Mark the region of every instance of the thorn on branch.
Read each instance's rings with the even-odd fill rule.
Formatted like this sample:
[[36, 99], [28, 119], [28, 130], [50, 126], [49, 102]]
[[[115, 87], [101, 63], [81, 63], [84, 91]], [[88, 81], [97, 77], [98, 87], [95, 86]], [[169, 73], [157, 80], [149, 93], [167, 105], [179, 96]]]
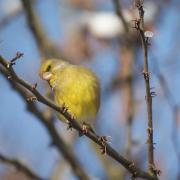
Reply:
[[15, 57], [8, 62], [7, 64], [7, 68], [9, 68], [16, 64], [15, 62], [24, 55], [23, 53], [19, 52], [17, 52]]
[[98, 136], [98, 140], [102, 145], [100, 149], [102, 154], [107, 154], [107, 146], [106, 148], [107, 145], [106, 144], [109, 140], [109, 136]]
[[149, 80], [150, 74], [149, 76], [149, 72], [143, 70], [142, 74], [144, 75], [144, 78], [146, 81]]
[[[148, 144], [149, 143], [149, 139], [147, 139], [145, 143], [146, 144]], [[158, 143], [153, 143], [153, 148], [154, 150], [155, 148], [154, 144], [155, 145]]]
[[103, 144], [103, 143], [107, 143], [110, 142], [111, 137], [109, 136], [98, 136], [98, 140]]
[[154, 164], [150, 164], [151, 167], [155, 175], [159, 175], [160, 177], [161, 173], [161, 170], [157, 168], [156, 167]]
[[154, 171], [155, 171], [155, 175], [156, 173], [159, 177], [160, 176], [162, 172], [161, 171], [161, 170], [156, 168]]
[[150, 90], [150, 94], [152, 98], [156, 96], [157, 96], [156, 92], [151, 90], [155, 89], [155, 87], [151, 87]]
[[152, 91], [153, 92], [150, 92], [151, 97], [153, 98], [153, 97], [157, 96], [156, 92]]
[[9, 62], [14, 63], [15, 63], [15, 61], [22, 57], [24, 54], [20, 52], [17, 52], [15, 57]]
[[37, 101], [37, 97], [33, 96], [32, 97], [28, 97], [27, 100], [27, 101], [32, 102], [33, 102]]
[[149, 136], [153, 133], [153, 129], [149, 127], [148, 126], [147, 131]]
[[134, 162], [133, 161], [130, 165], [129, 163], [129, 168], [131, 168], [135, 166]]

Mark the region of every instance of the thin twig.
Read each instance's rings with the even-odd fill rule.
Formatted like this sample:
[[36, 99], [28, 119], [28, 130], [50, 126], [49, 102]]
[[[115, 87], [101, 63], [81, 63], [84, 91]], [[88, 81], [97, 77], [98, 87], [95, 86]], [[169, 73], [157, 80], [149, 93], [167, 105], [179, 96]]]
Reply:
[[127, 42], [122, 44], [121, 40], [120, 42], [121, 46], [120, 54], [121, 58], [121, 66], [119, 75], [118, 79], [121, 79], [121, 82], [125, 84], [122, 85], [122, 90], [123, 96], [126, 106], [126, 122], [127, 130], [126, 128], [127, 136], [127, 142], [125, 148], [125, 154], [127, 158], [129, 158], [131, 153], [132, 143], [132, 123], [134, 115], [134, 104], [133, 83], [133, 75], [134, 55], [134, 50], [133, 43], [129, 41], [130, 37], [129, 29], [128, 24], [123, 13], [120, 1], [118, 0], [112, 0], [115, 8], [115, 11], [118, 16], [120, 21], [121, 21], [124, 28], [124, 33], [125, 31]]
[[21, 0], [22, 4], [24, 8], [28, 24], [34, 36], [39, 49], [42, 57], [53, 57], [60, 58], [60, 54], [58, 50], [57, 50], [55, 46], [52, 42], [47, 36], [42, 25], [41, 24], [39, 19], [37, 15], [34, 10], [33, 5], [33, 1], [31, 0]]
[[[55, 46], [52, 42], [47, 36], [41, 23], [35, 11], [33, 6], [33, 2], [30, 0], [21, 0], [22, 4], [24, 8], [28, 24], [31, 30], [37, 45], [38, 45], [40, 53], [43, 58], [54, 57], [60, 58], [61, 56], [60, 51], [57, 50]], [[47, 124], [44, 125], [46, 126], [48, 131], [53, 138], [53, 144], [56, 144], [58, 148], [62, 153], [64, 157], [68, 160], [75, 174], [81, 179], [88, 179], [88, 177], [81, 166], [80, 165], [80, 164], [76, 158], [74, 153], [72, 152], [71, 148], [68, 147], [62, 139], [58, 139], [58, 135], [57, 133], [53, 133], [54, 131], [56, 132], [54, 126], [50, 123], [49, 125]]]
[[55, 104], [47, 98], [41, 95], [39, 91], [35, 88], [35, 86], [30, 84], [24, 80], [16, 74], [13, 68], [10, 64], [12, 62], [6, 61], [1, 55], [0, 57], [0, 62], [8, 72], [9, 73], [8, 77], [12, 80], [16, 82], [25, 88], [29, 91], [34, 95], [30, 100], [36, 100], [50, 107], [56, 111], [62, 114], [69, 122], [69, 124], [81, 134], [83, 134], [88, 137], [97, 144], [103, 149], [103, 152], [107, 154], [125, 167], [133, 176], [148, 179], [156, 179], [158, 178], [148, 173], [141, 170], [134, 165], [134, 163], [128, 160], [121, 155], [116, 152], [111, 146], [107, 144], [106, 139], [105, 137], [101, 136], [99, 136], [95, 133], [91, 131], [87, 131], [85, 134], [82, 127], [76, 120], [64, 107], [60, 107]]
[[119, 1], [120, 0], [112, 0], [114, 5], [115, 11], [117, 15], [120, 19], [122, 23], [124, 28], [124, 32], [127, 32], [125, 33], [129, 32], [128, 23], [127, 23], [122, 11], [121, 5]]
[[[34, 101], [27, 101], [27, 97], [29, 96], [29, 93], [23, 88], [14, 81], [10, 79], [8, 82], [10, 83], [11, 87], [17, 91], [25, 102], [27, 106], [27, 110], [33, 114], [45, 127], [48, 132], [52, 142], [51, 145], [52, 145], [57, 148], [60, 153], [62, 153], [63, 157], [67, 160], [71, 167], [74, 173], [79, 179], [83, 180], [87, 180], [89, 179], [87, 175], [84, 170], [80, 164], [73, 151], [71, 147], [69, 147], [59, 135], [54, 126], [52, 122], [53, 122], [53, 119], [48, 118], [39, 110]], [[0, 71], [6, 78], [9, 74], [9, 72], [3, 68], [1, 66], [0, 69]]]
[[[28, 24], [31, 30], [35, 40], [37, 44], [42, 57], [44, 58], [51, 57], [60, 57], [60, 53], [59, 52], [56, 48], [54, 44], [52, 42], [47, 36], [41, 23], [35, 11], [33, 6], [33, 2], [30, 0], [21, 0], [22, 4], [24, 8]], [[45, 124], [46, 128], [47, 126], [48, 131], [52, 136], [53, 134], [53, 143], [57, 145], [59, 149], [62, 153], [64, 157], [68, 160], [71, 165], [74, 172], [80, 179], [88, 179], [88, 177], [81, 166], [80, 165], [80, 164], [76, 158], [74, 153], [72, 152], [71, 154], [71, 148], [68, 147], [62, 139], [58, 140], [58, 134], [56, 133], [52, 133], [56, 130], [55, 129], [52, 124]]]
[[147, 128], [148, 136], [147, 142], [148, 148], [148, 169], [150, 173], [156, 176], [157, 176], [157, 170], [155, 166], [154, 159], [154, 152], [153, 133], [153, 124], [152, 105], [152, 96], [150, 84], [149, 70], [148, 65], [148, 39], [144, 34], [144, 13], [143, 4], [143, 0], [137, 0], [135, 5], [138, 9], [139, 13], [139, 19], [135, 21], [135, 27], [138, 31], [140, 35], [142, 46], [144, 53], [144, 67], [143, 72], [146, 89], [146, 101], [147, 105], [148, 121], [148, 130]]
[[28, 167], [24, 164], [18, 160], [16, 159], [12, 159], [4, 155], [0, 154], [0, 161], [7, 164], [12, 166], [16, 168], [18, 170], [23, 173], [28, 177], [35, 180], [44, 180], [46, 179], [39, 176]]

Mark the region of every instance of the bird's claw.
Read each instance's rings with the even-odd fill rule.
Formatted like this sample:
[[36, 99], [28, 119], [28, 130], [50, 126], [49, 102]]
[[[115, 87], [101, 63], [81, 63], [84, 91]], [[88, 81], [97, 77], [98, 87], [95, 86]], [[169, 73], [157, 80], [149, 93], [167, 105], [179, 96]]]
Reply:
[[65, 104], [64, 102], [62, 105], [62, 112], [65, 113], [68, 111], [68, 108]]
[[67, 121], [68, 127], [67, 125], [67, 130], [71, 130], [72, 132], [73, 127], [71, 122], [69, 121]]
[[110, 142], [111, 137], [109, 136], [98, 136], [98, 140], [103, 144], [103, 143], [107, 143]]

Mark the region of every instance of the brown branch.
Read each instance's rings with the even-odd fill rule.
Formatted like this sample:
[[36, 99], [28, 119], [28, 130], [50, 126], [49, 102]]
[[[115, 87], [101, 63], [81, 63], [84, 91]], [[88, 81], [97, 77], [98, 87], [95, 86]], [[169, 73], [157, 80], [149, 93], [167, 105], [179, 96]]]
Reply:
[[[83, 180], [87, 180], [89, 179], [85, 172], [81, 166], [73, 151], [71, 147], [69, 147], [59, 135], [54, 126], [52, 122], [53, 122], [53, 119], [48, 118], [39, 110], [34, 101], [27, 101], [27, 96], [28, 98], [29, 94], [25, 89], [20, 86], [14, 81], [10, 79], [8, 82], [10, 83], [11, 87], [17, 91], [25, 102], [27, 106], [27, 110], [33, 114], [45, 127], [48, 132], [52, 142], [51, 145], [54, 145], [63, 156], [68, 162], [70, 164], [73, 171], [76, 176], [80, 178], [79, 179]], [[9, 72], [3, 68], [1, 66], [0, 68], [0, 72], [6, 77], [10, 76], [9, 75]]]
[[126, 119], [127, 123], [127, 142], [125, 151], [126, 155], [128, 158], [131, 157], [132, 139], [132, 126], [134, 115], [134, 104], [135, 104], [133, 88], [133, 74], [134, 56], [134, 52], [132, 47], [130, 47], [123, 53], [128, 53], [129, 55], [125, 56], [129, 59], [124, 59], [125, 62], [126, 60], [126, 66], [127, 64], [126, 71], [123, 75], [124, 75], [125, 79], [129, 77], [129, 81], [128, 82], [125, 86], [124, 89], [126, 97], [127, 111], [126, 113], [127, 115]]
[[44, 29], [41, 24], [39, 19], [33, 8], [33, 1], [31, 0], [21, 0], [22, 4], [24, 8], [28, 24], [34, 36], [39, 49], [42, 57], [53, 57], [60, 58], [60, 54], [59, 52], [54, 45], [50, 39], [49, 40], [44, 30], [42, 29]]
[[[132, 41], [130, 41], [130, 36], [128, 24], [123, 14], [122, 8], [119, 0], [113, 0], [114, 8], [115, 6], [115, 11], [123, 25], [126, 36], [126, 43], [122, 43], [120, 52], [121, 60], [121, 65], [120, 67], [118, 79], [114, 80], [116, 81], [120, 81], [117, 83], [121, 82], [121, 89], [123, 94], [123, 98], [125, 106], [126, 113], [125, 114], [126, 126], [127, 142], [125, 148], [125, 154], [127, 158], [129, 158], [131, 154], [132, 142], [132, 123], [134, 115], [134, 104], [133, 83], [133, 75], [134, 55], [134, 49]], [[124, 173], [124, 178], [126, 174]]]
[[135, 27], [138, 31], [140, 35], [142, 46], [144, 53], [144, 67], [143, 72], [146, 89], [146, 99], [148, 118], [148, 130], [147, 128], [148, 136], [147, 142], [148, 148], [148, 169], [150, 173], [156, 176], [157, 176], [158, 171], [157, 170], [154, 163], [154, 152], [153, 133], [153, 127], [152, 102], [152, 95], [151, 91], [149, 74], [148, 61], [148, 39], [144, 34], [144, 13], [143, 4], [143, 0], [137, 0], [135, 5], [138, 9], [139, 13], [139, 19], [135, 21]]
[[[83, 130], [83, 129], [75, 119], [64, 107], [60, 107], [55, 104], [47, 98], [41, 95], [39, 91], [36, 88], [36, 86], [32, 85], [25, 81], [16, 74], [12, 66], [11, 62], [7, 61], [1, 56], [0, 57], [0, 62], [8, 72], [9, 73], [8, 78], [9, 78], [22, 86], [32, 93], [35, 96], [29, 99], [32, 100], [36, 100], [50, 107], [56, 111], [62, 114], [69, 122], [71, 126], [72, 127], [77, 130], [80, 134], [83, 134], [88, 137], [97, 144], [98, 144], [103, 151], [104, 152], [122, 165], [135, 177], [140, 177], [146, 179], [156, 179], [158, 178], [148, 173], [141, 170], [134, 165], [134, 163], [128, 160], [121, 155], [116, 152], [111, 146], [107, 144], [105, 138], [99, 136], [93, 132], [89, 131], [88, 130], [85, 134]], [[58, 143], [57, 141], [56, 139], [56, 143]]]
[[6, 164], [10, 165], [14, 167], [18, 170], [25, 174], [26, 176], [32, 179], [39, 180], [45, 180], [45, 178], [40, 177], [28, 167], [24, 164], [18, 160], [16, 159], [12, 159], [5, 156], [1, 154], [0, 155], [0, 161]]
[[[132, 134], [132, 129], [134, 114], [134, 110], [135, 102], [133, 88], [133, 84], [134, 76], [133, 78], [134, 71], [133, 73], [134, 59], [134, 48], [131, 46], [127, 47], [122, 46], [121, 49], [120, 53], [121, 55], [121, 66], [120, 71], [119, 73], [122, 78], [127, 79], [129, 78], [129, 82], [128, 80], [121, 88], [122, 97], [123, 109], [122, 113], [126, 114], [125, 115], [126, 129], [126, 138], [127, 138], [125, 146], [125, 154], [126, 158], [130, 158], [132, 157], [131, 155], [133, 143]], [[123, 178], [126, 179], [126, 177], [127, 173], [124, 171], [121, 173], [123, 174]]]
[[126, 21], [122, 11], [121, 5], [119, 1], [120, 0], [112, 0], [114, 5], [115, 11], [117, 15], [120, 19], [123, 25], [124, 29], [124, 30], [126, 33], [130, 31], [129, 30], [128, 23]]
[[[34, 12], [33, 3], [31, 0], [21, 0], [22, 4], [24, 8], [26, 15], [27, 21], [38, 46], [40, 52], [42, 57], [60, 57], [60, 55], [53, 43], [48, 38], [45, 32], [35, 11]], [[52, 123], [47, 122], [46, 118], [44, 115], [42, 118], [42, 113], [40, 112], [35, 111], [34, 109], [38, 109], [34, 106], [28, 106], [28, 108], [31, 112], [35, 112], [35, 115], [40, 119], [47, 129], [53, 140], [53, 144], [55, 144], [59, 150], [70, 164], [75, 174], [81, 179], [88, 179], [88, 177], [84, 171], [80, 164], [76, 158], [70, 147], [68, 147], [65, 143], [58, 135]]]

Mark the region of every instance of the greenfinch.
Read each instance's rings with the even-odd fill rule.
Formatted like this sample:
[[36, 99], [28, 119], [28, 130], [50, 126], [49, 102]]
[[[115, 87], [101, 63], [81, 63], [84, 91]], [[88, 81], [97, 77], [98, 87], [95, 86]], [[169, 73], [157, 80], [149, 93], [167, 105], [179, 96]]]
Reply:
[[[39, 74], [42, 79], [48, 81], [48, 82], [54, 93], [54, 100], [56, 104], [62, 107], [65, 106], [70, 114], [73, 115], [78, 122], [83, 123], [92, 124], [91, 121], [95, 119], [96, 116], [99, 109], [100, 103], [100, 84], [98, 79], [96, 75], [89, 69], [83, 66], [78, 65], [74, 65], [62, 60], [56, 59], [48, 59], [41, 65]], [[67, 120], [60, 114], [57, 115], [60, 120], [65, 122]]]

